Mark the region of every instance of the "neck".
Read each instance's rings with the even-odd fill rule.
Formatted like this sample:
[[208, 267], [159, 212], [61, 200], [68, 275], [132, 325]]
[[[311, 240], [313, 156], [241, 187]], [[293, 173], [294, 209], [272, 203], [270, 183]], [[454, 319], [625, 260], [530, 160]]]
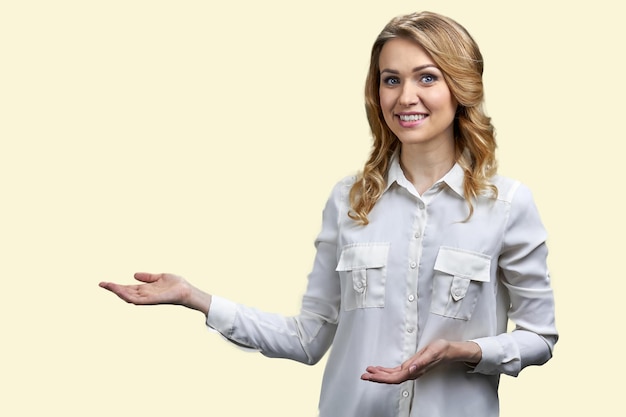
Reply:
[[453, 166], [455, 162], [455, 156], [454, 149], [435, 149], [429, 150], [419, 149], [409, 146], [402, 146], [400, 156], [400, 164], [405, 176], [414, 186], [420, 195], [427, 191], [433, 184], [444, 176]]

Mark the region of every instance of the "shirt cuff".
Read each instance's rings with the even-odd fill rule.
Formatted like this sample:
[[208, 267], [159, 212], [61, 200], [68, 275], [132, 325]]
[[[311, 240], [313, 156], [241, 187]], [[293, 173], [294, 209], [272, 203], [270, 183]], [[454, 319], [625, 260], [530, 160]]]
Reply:
[[499, 373], [498, 367], [502, 362], [504, 358], [504, 350], [498, 341], [494, 338], [480, 338], [472, 340], [472, 342], [477, 343], [480, 347], [482, 356], [480, 361], [473, 368], [469, 373], [478, 373], [491, 375]]
[[480, 338], [471, 340], [478, 344], [482, 351], [482, 356], [481, 360], [471, 372], [492, 375], [503, 373], [513, 376], [517, 376], [521, 369], [521, 364], [519, 348], [510, 334], [502, 334], [498, 336]]
[[238, 305], [233, 302], [216, 296], [212, 296], [211, 304], [208, 315], [207, 314], [206, 324], [209, 330], [217, 332], [226, 340], [235, 345], [240, 349], [247, 352], [258, 352], [259, 350], [240, 343], [232, 339], [235, 327], [235, 321], [238, 309]]
[[237, 308], [235, 303], [217, 296], [212, 296], [209, 312], [207, 316], [206, 323], [208, 327], [217, 331], [227, 337], [231, 335], [235, 319]]

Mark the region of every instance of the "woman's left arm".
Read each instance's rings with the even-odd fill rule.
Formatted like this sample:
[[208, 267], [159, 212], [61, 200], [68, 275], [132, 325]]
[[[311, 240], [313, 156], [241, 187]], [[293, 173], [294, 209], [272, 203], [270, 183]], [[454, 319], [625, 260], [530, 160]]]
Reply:
[[558, 335], [555, 325], [555, 304], [547, 264], [546, 233], [530, 191], [527, 187], [520, 184], [511, 202], [509, 220], [505, 231], [502, 250], [498, 262], [498, 278], [507, 291], [510, 302], [508, 317], [515, 325], [513, 332], [472, 340], [481, 347], [482, 357], [472, 372], [490, 374], [504, 373], [515, 376], [526, 366], [543, 364], [551, 358], [553, 349], [558, 339]]

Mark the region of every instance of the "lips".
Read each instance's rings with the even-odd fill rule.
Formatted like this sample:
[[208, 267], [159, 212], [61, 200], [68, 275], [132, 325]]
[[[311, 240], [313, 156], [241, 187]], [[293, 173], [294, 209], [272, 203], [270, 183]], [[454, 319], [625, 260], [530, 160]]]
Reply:
[[427, 114], [419, 113], [404, 113], [395, 115], [399, 118], [399, 124], [403, 127], [407, 128], [416, 126], [422, 123], [428, 116]]
[[401, 114], [399, 115], [398, 115], [401, 121], [406, 122], [412, 122], [422, 120], [427, 116], [424, 114]]

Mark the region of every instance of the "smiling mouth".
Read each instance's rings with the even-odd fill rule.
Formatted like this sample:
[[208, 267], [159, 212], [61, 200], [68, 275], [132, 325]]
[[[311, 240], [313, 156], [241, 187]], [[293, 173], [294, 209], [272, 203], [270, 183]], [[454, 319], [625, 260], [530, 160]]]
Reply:
[[398, 115], [401, 121], [406, 122], [413, 122], [421, 120], [422, 120], [427, 116], [424, 114], [411, 114], [409, 115]]

